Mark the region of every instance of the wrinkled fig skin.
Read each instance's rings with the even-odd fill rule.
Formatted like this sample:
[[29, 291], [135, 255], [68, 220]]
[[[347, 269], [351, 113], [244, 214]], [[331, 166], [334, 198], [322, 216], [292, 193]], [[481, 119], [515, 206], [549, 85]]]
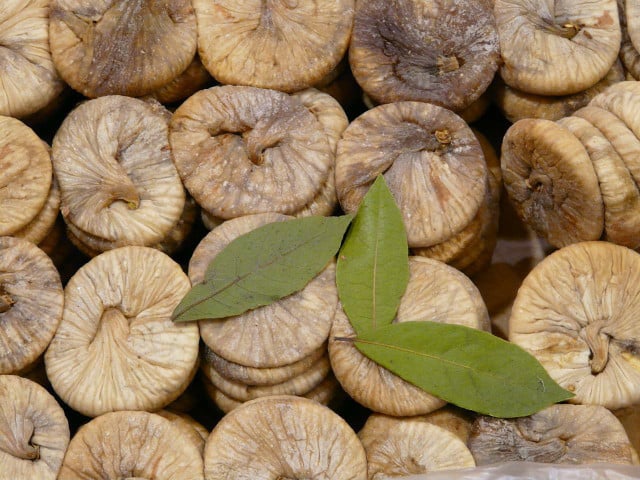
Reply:
[[71, 87], [88, 97], [95, 97], [112, 94], [135, 96], [145, 95], [165, 85], [186, 70], [195, 55], [197, 38], [195, 13], [190, 0], [51, 0], [50, 42], [53, 60], [60, 75]]
[[349, 60], [355, 78], [366, 93], [377, 103], [386, 103], [398, 101], [419, 101], [433, 103], [455, 111], [464, 109], [477, 100], [490, 84], [498, 67], [499, 55], [498, 37], [492, 12], [488, 3], [483, 0], [439, 0], [427, 2], [416, 0], [402, 0], [390, 2], [386, 0], [358, 1], [352, 39], [349, 51]]
[[41, 243], [49, 234], [53, 228], [60, 211], [60, 192], [57, 181], [53, 178], [46, 202], [42, 209], [31, 222], [21, 229], [13, 233], [12, 236], [23, 238], [32, 242], [37, 245]]
[[201, 89], [214, 82], [212, 78], [201, 62], [197, 55], [185, 71], [165, 85], [151, 93], [151, 96], [163, 104], [173, 103], [187, 98]]
[[514, 419], [501, 419], [483, 416], [479, 417], [474, 424], [468, 443], [469, 448], [479, 466], [502, 462], [519, 461], [566, 464], [584, 464], [597, 463], [632, 464], [632, 447], [623, 427], [613, 414], [603, 407], [591, 405], [559, 405], [552, 406], [529, 417]]
[[626, 16], [626, 8], [625, 6], [626, 0], [617, 0], [618, 10], [622, 36], [621, 37], [621, 43], [619, 57], [628, 73], [636, 80], [640, 77], [640, 54], [633, 45], [629, 35]]

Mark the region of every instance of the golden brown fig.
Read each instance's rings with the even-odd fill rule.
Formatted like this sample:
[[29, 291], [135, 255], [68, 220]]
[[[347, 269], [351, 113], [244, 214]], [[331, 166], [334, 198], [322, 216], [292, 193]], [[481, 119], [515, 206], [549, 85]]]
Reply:
[[53, 397], [41, 386], [29, 380], [14, 375], [0, 375], [0, 467], [0, 476], [5, 479], [18, 480], [56, 480], [69, 442], [70, 433], [68, 423], [63, 410]]
[[491, 98], [487, 90], [480, 97], [463, 110], [457, 112], [460, 117], [467, 123], [470, 124], [476, 122], [485, 115], [489, 108], [491, 104]]
[[604, 208], [597, 177], [589, 156], [583, 145], [571, 132], [551, 121], [540, 119], [525, 119], [517, 122], [508, 129], [503, 140], [501, 162], [505, 188], [520, 218], [553, 245], [559, 247], [580, 241], [600, 239], [604, 228]]
[[178, 413], [167, 410], [159, 410], [156, 414], [171, 421], [176, 426], [186, 435], [197, 448], [201, 455], [203, 455], [206, 441], [209, 434], [208, 430], [189, 415], [182, 413]]
[[216, 426], [209, 436], [205, 449], [205, 479], [210, 480], [220, 480], [232, 478], [238, 480], [270, 480], [303, 478], [309, 480], [367, 480], [367, 468], [365, 452], [355, 433], [345, 421], [326, 407], [308, 399], [290, 396], [274, 396], [262, 398], [243, 404], [226, 415]]
[[247, 85], [291, 92], [313, 86], [338, 65], [347, 48], [352, 30], [354, 10], [354, 0], [319, 0], [312, 2], [303, 2], [296, 0], [215, 0], [194, 0], [198, 23], [198, 51], [206, 68], [220, 82], [226, 84]]
[[496, 0], [494, 10], [500, 41], [500, 51], [504, 63], [500, 69], [500, 75], [507, 85], [528, 93], [543, 95], [568, 95], [584, 90], [594, 85], [608, 73], [617, 57], [620, 46], [621, 36], [616, 0], [580, 0], [569, 2], [548, 2], [544, 0]]
[[[47, 374], [55, 390], [68, 405], [87, 416], [96, 416], [112, 410], [149, 410], [162, 408], [178, 397], [187, 387], [195, 370], [198, 357], [199, 334], [197, 324], [177, 324], [171, 321], [171, 313], [190, 288], [190, 282], [178, 264], [159, 251], [144, 247], [122, 247], [99, 255], [79, 269], [66, 286], [63, 319], [45, 356]], [[104, 372], [96, 377], [95, 371]]]
[[640, 82], [636, 81], [625, 81], [614, 84], [592, 99], [588, 106], [599, 107], [609, 111], [621, 119], [636, 136], [640, 138], [640, 114], [637, 109], [640, 105]]
[[594, 463], [631, 464], [633, 449], [621, 424], [611, 412], [601, 406], [591, 405], [561, 405], [549, 407], [531, 416], [513, 419], [502, 419], [482, 416], [477, 419], [472, 430], [468, 445], [478, 465], [486, 465], [500, 462], [515, 461], [523, 461], [566, 464], [589, 464]]
[[165, 85], [151, 93], [151, 96], [162, 103], [174, 103], [187, 98], [209, 84], [213, 81], [210, 75], [201, 62], [197, 55], [185, 71]]
[[17, 373], [28, 368], [44, 353], [61, 321], [63, 309], [64, 297], [60, 275], [50, 258], [32, 243], [26, 240], [10, 237], [0, 237], [0, 374]]
[[625, 9], [624, 13], [626, 20], [627, 31], [632, 44], [636, 51], [640, 51], [640, 3], [636, 0], [625, 0]]
[[357, 3], [354, 27], [349, 53], [349, 60], [354, 76], [364, 91], [378, 104], [401, 101], [418, 101], [431, 103], [456, 111], [463, 110], [477, 100], [490, 84], [498, 67], [499, 49], [495, 20], [489, 4], [485, 1], [463, 0], [437, 0], [426, 3], [419, 0], [403, 0], [391, 2], [384, 0], [370, 0]]
[[12, 236], [28, 240], [36, 244], [40, 244], [49, 234], [53, 228], [60, 211], [60, 191], [55, 177], [53, 177], [45, 205], [33, 220], [21, 229], [13, 233]]
[[625, 0], [617, 0], [619, 15], [619, 19], [622, 33], [619, 57], [627, 71], [628, 80], [637, 80], [640, 76], [640, 54], [633, 45], [633, 44], [630, 38], [627, 26]]
[[[624, 408], [613, 412], [618, 419], [622, 424], [636, 452], [640, 452], [640, 405], [635, 405], [635, 406]], [[640, 459], [633, 463], [640, 464]]]
[[78, 480], [100, 478], [133, 480], [142, 479], [167, 480], [204, 480], [203, 469], [203, 458], [197, 447], [183, 430], [169, 420], [153, 413], [134, 411], [123, 411], [104, 414], [81, 427], [71, 440], [58, 480]]
[[606, 242], [582, 242], [562, 248], [547, 257], [533, 269], [524, 281], [515, 300], [509, 322], [509, 340], [525, 349], [537, 358], [556, 382], [576, 395], [569, 402], [602, 405], [611, 409], [622, 408], [640, 402], [640, 325], [637, 321], [640, 278], [640, 254], [626, 248]]
[[51, 0], [50, 25], [50, 41], [52, 57], [59, 74], [71, 87], [88, 97], [111, 95], [142, 96], [161, 88], [186, 70], [195, 55], [197, 38], [195, 14], [190, 0]]
[[379, 174], [383, 175], [402, 213], [410, 247], [428, 247], [449, 239], [464, 229], [475, 216], [485, 198], [488, 176], [480, 144], [464, 121], [452, 112], [438, 106], [417, 102], [400, 102], [379, 106], [366, 112], [353, 121], [345, 131], [338, 145], [336, 161], [336, 188], [341, 207], [347, 212], [355, 212], [369, 188]]
[[22, 118], [41, 110], [54, 100], [62, 92], [64, 84], [58, 76], [52, 60], [49, 45], [49, 0], [4, 0], [0, 9], [0, 76], [3, 80], [0, 84], [0, 115]]

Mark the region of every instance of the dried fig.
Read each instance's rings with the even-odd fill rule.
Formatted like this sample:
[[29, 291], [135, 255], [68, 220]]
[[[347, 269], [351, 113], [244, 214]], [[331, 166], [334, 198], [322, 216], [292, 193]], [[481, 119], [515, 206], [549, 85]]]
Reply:
[[465, 122], [452, 112], [438, 106], [416, 102], [400, 102], [379, 106], [364, 113], [351, 123], [338, 143], [336, 162], [336, 188], [339, 202], [345, 212], [355, 212], [371, 184], [379, 174], [383, 175], [402, 213], [410, 247], [428, 247], [447, 240], [464, 229], [476, 215], [485, 197], [488, 178], [487, 169], [479, 142]]
[[[63, 319], [45, 356], [47, 374], [56, 392], [68, 405], [87, 416], [96, 416], [112, 410], [149, 410], [162, 408], [178, 397], [187, 387], [197, 366], [199, 334], [196, 324], [176, 324], [170, 320], [174, 309], [190, 288], [190, 283], [180, 266], [163, 253], [151, 248], [132, 246], [111, 250], [94, 258], [79, 269], [66, 286]], [[96, 377], [95, 371], [104, 373]]]
[[625, 9], [624, 13], [625, 15], [628, 35], [634, 48], [638, 51], [640, 50], [640, 3], [636, 0], [625, 0]]
[[536, 357], [549, 373], [551, 377], [563, 387], [576, 394], [569, 402], [602, 405], [611, 409], [622, 408], [640, 402], [640, 326], [636, 320], [638, 304], [636, 300], [640, 283], [640, 254], [626, 248], [606, 242], [582, 242], [562, 248], [548, 256], [531, 271], [522, 284], [515, 299], [509, 323], [509, 339]]
[[153, 413], [134, 411], [124, 411], [107, 413], [98, 417], [81, 427], [71, 440], [60, 473], [59, 480], [82, 480], [91, 478], [126, 479], [182, 480], [204, 480], [203, 469], [203, 458], [197, 447], [183, 430], [169, 420]]
[[0, 375], [0, 461], [2, 478], [14, 480], [56, 480], [69, 442], [70, 433], [68, 423], [63, 410], [53, 397], [41, 386], [29, 380], [14, 375]]
[[88, 97], [111, 95], [142, 96], [161, 88], [186, 70], [195, 55], [197, 38], [195, 14], [190, 0], [93, 0], [88, 2], [80, 0], [51, 0], [50, 23], [49, 33], [52, 57], [59, 74], [71, 87]]
[[27, 369], [45, 352], [61, 321], [63, 309], [64, 296], [59, 273], [50, 258], [32, 243], [26, 240], [10, 237], [0, 237], [0, 374], [18, 373]]
[[205, 444], [209, 434], [208, 430], [189, 415], [182, 413], [177, 413], [167, 410], [161, 410], [155, 413], [160, 416], [167, 419], [182, 431], [184, 435], [188, 437], [197, 448], [201, 455], [203, 455]]
[[[640, 405], [624, 408], [613, 412], [625, 429], [636, 452], [640, 452]], [[633, 463], [640, 463], [640, 458], [638, 461]]]
[[198, 23], [198, 51], [206, 68], [220, 83], [252, 86], [292, 92], [313, 86], [338, 65], [347, 49], [352, 30], [354, 10], [354, 0], [320, 0], [313, 2], [300, 2], [296, 0], [271, 0], [267, 1], [247, 0], [194, 0]]
[[401, 101], [416, 101], [432, 103], [456, 111], [463, 110], [477, 100], [490, 84], [498, 67], [499, 49], [495, 20], [489, 4], [484, 1], [462, 0], [437, 0], [427, 3], [417, 0], [404, 0], [389, 2], [382, 0], [370, 0], [357, 3], [353, 33], [349, 50], [349, 60], [354, 76], [364, 91], [377, 103], [387, 103]]
[[12, 233], [12, 236], [28, 240], [36, 244], [40, 244], [49, 234], [53, 228], [60, 211], [60, 191], [55, 176], [52, 180], [45, 204], [39, 213], [34, 217], [32, 221], [16, 232]]
[[627, 75], [632, 77], [626, 80], [635, 80], [640, 78], [640, 54], [633, 45], [627, 28], [625, 0], [617, 0], [621, 30], [621, 43], [619, 57], [627, 71]]
[[201, 62], [197, 55], [185, 71], [165, 85], [151, 93], [151, 96], [162, 103], [174, 103], [187, 98], [206, 86], [212, 82], [212, 78]]
[[0, 12], [0, 76], [3, 80], [0, 84], [0, 115], [22, 118], [41, 110], [54, 100], [62, 92], [64, 84], [58, 76], [52, 60], [49, 45], [49, 0], [4, 0]]
[[272, 480], [288, 478], [302, 478], [312, 480], [364, 480], [368, 477], [365, 452], [355, 433], [343, 419], [326, 407], [305, 398], [289, 396], [273, 396], [258, 399], [245, 403], [229, 413], [218, 423], [209, 436], [205, 449], [205, 479], [212, 480], [233, 478], [239, 480]]
[[594, 85], [606, 75], [617, 58], [621, 40], [621, 32], [616, 4], [616, 0], [585, 0], [548, 2], [544, 0], [496, 0], [494, 10], [500, 42], [501, 55], [504, 62], [500, 69], [500, 75], [506, 84], [524, 92], [542, 95], [567, 95], [582, 91]]

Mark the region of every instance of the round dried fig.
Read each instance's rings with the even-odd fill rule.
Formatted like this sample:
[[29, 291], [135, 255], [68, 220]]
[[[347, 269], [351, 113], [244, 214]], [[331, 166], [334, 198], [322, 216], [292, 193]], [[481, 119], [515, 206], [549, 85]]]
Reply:
[[536, 357], [557, 383], [576, 394], [569, 402], [602, 405], [611, 409], [622, 408], [640, 402], [640, 326], [636, 320], [638, 305], [637, 299], [640, 282], [640, 254], [626, 248], [606, 242], [582, 242], [562, 248], [547, 257], [533, 269], [523, 282], [514, 303], [509, 323], [509, 339]]
[[204, 480], [203, 469], [203, 458], [198, 448], [179, 426], [156, 414], [137, 411], [109, 412], [98, 417], [81, 427], [71, 440], [60, 473], [59, 480], [78, 480], [91, 478], [126, 479], [183, 480]]
[[291, 92], [313, 86], [338, 65], [347, 48], [352, 30], [354, 10], [354, 0], [317, 0], [313, 2], [301, 2], [297, 0], [218, 0], [214, 2], [207, 0], [194, 0], [198, 23], [198, 51], [207, 70], [221, 83], [253, 86]]
[[189, 97], [212, 82], [212, 78], [201, 62], [199, 56], [196, 55], [185, 71], [165, 85], [151, 93], [151, 96], [160, 102], [165, 104], [178, 102]]
[[465, 122], [452, 112], [438, 106], [416, 102], [399, 102], [379, 106], [364, 113], [351, 123], [338, 143], [336, 162], [336, 188], [339, 202], [345, 212], [355, 212], [368, 189], [379, 174], [383, 175], [402, 213], [410, 247], [428, 247], [447, 240], [464, 229], [476, 215], [485, 197], [488, 173], [479, 142]]
[[12, 236], [28, 240], [35, 244], [40, 244], [49, 234], [53, 228], [60, 211], [60, 191], [57, 182], [53, 176], [49, 192], [44, 205], [40, 212], [34, 217], [32, 221], [16, 232], [12, 233]]
[[14, 480], [57, 480], [70, 437], [69, 426], [63, 410], [53, 397], [41, 386], [29, 380], [13, 375], [0, 375], [0, 461], [2, 478]]
[[[47, 374], [56, 392], [68, 405], [87, 416], [96, 416], [112, 410], [149, 410], [162, 408], [178, 397], [187, 387], [197, 366], [199, 337], [197, 324], [177, 324], [171, 321], [172, 312], [190, 288], [190, 283], [180, 266], [163, 253], [147, 247], [122, 247], [99, 255], [80, 268], [67, 284], [65, 291], [65, 301], [62, 321], [45, 356]], [[104, 372], [97, 377], [94, 372]]]
[[640, 54], [633, 45], [627, 28], [625, 0], [617, 0], [620, 24], [621, 28], [621, 43], [619, 57], [627, 71], [627, 75], [632, 77], [626, 80], [635, 80], [640, 78]]
[[161, 88], [186, 70], [195, 55], [197, 38], [196, 19], [191, 1], [187, 0], [51, 0], [49, 38], [54, 64], [61, 77], [74, 89], [88, 97], [111, 95], [142, 96]]
[[365, 480], [367, 476], [367, 466], [365, 452], [355, 433], [343, 419], [326, 407], [308, 399], [290, 396], [273, 396], [258, 399], [245, 403], [229, 413], [218, 423], [209, 436], [205, 449], [205, 479], [212, 480], [233, 478], [239, 480], [273, 480], [289, 478], [302, 478], [310, 480]]
[[500, 69], [500, 75], [506, 84], [524, 92], [542, 95], [567, 95], [582, 91], [594, 85], [605, 76], [615, 62], [620, 48], [621, 36], [616, 0], [578, 0], [570, 2], [548, 2], [544, 0], [496, 0], [494, 10], [500, 42], [501, 55], [504, 62]]
[[202, 456], [203, 456], [205, 444], [209, 434], [208, 430], [198, 422], [188, 415], [183, 413], [178, 413], [167, 410], [161, 410], [155, 413], [160, 416], [167, 419], [182, 431], [185, 436], [189, 438], [196, 447]]
[[41, 110], [58, 97], [62, 91], [64, 84], [58, 76], [52, 60], [49, 45], [49, 0], [4, 0], [0, 9], [0, 78], [0, 115], [22, 118]]
[[349, 60], [354, 76], [364, 91], [377, 103], [387, 103], [401, 101], [416, 101], [432, 103], [456, 111], [463, 110], [477, 100], [490, 84], [498, 67], [499, 49], [495, 20], [489, 4], [485, 1], [463, 0], [437, 0], [426, 3], [419, 0], [404, 0], [389, 2], [382, 0], [370, 0], [357, 3], [353, 33], [349, 50]]
[[18, 373], [27, 369], [44, 353], [60, 324], [63, 310], [64, 296], [59, 273], [49, 257], [32, 243], [26, 240], [10, 237], [0, 237], [0, 374]]

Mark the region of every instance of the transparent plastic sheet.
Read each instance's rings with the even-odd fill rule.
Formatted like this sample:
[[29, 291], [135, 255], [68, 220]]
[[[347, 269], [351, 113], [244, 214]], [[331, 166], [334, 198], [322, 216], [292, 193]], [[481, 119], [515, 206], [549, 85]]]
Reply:
[[606, 464], [576, 465], [545, 464], [529, 462], [509, 462], [501, 464], [481, 467], [435, 472], [428, 474], [402, 477], [402, 480], [635, 480], [640, 479], [640, 466], [631, 466]]

